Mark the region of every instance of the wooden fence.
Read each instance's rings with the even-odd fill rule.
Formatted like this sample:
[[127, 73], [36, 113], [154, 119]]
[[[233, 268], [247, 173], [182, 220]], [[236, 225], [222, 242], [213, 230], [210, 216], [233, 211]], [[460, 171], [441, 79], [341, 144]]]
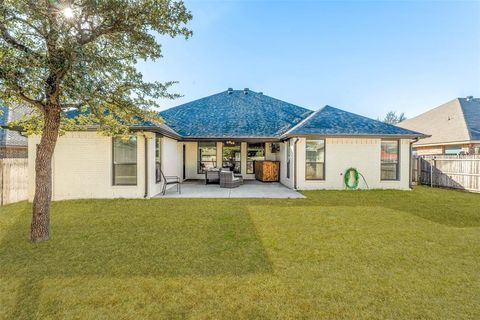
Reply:
[[454, 156], [442, 155], [440, 156], [426, 156], [414, 158], [412, 168], [412, 181], [420, 184], [429, 185], [433, 187], [441, 187], [459, 189], [475, 192], [480, 192], [480, 155], [472, 155]]
[[20, 201], [27, 200], [28, 194], [28, 166], [27, 159], [0, 159], [0, 205], [3, 205]]

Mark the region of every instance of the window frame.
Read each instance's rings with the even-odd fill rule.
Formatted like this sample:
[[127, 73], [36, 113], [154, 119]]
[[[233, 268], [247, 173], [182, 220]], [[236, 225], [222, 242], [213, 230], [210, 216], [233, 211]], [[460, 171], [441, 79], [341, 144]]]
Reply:
[[[162, 174], [157, 169], [157, 165], [160, 171], [161, 169], [162, 171], [162, 144], [163, 140], [161, 135], [157, 134], [156, 133], [155, 140], [155, 182], [158, 183], [162, 182]], [[157, 160], [157, 151], [159, 151], [159, 157]]]
[[[400, 153], [400, 140], [398, 139], [381, 139], [380, 148], [380, 181], [400, 181], [400, 158], [401, 160]], [[382, 147], [382, 142], [396, 142], [397, 144], [397, 153], [396, 172], [396, 178], [394, 179], [383, 179], [382, 176], [382, 153], [381, 155]]]
[[[115, 163], [115, 139], [121, 139], [121, 137], [112, 137], [111, 141], [112, 147], [112, 162], [111, 160], [112, 166], [112, 186], [137, 186], [138, 184], [138, 138], [136, 135], [131, 137], [135, 139], [135, 163], [125, 162], [127, 163]], [[116, 169], [116, 165], [135, 165], [135, 183], [116, 183], [115, 178]]]
[[[263, 156], [263, 160], [267, 159], [266, 158], [266, 143], [264, 142], [254, 143], [256, 142], [247, 142], [247, 146], [246, 165], [246, 174], [255, 174], [255, 167], [254, 162], [258, 160], [249, 160], [249, 154], [248, 156], [249, 149], [249, 145], [254, 144], [259, 144], [263, 145], [263, 151], [264, 155]], [[252, 163], [252, 168], [253, 168], [252, 172], [249, 172], [248, 167], [249, 169], [249, 163]]]
[[[308, 181], [325, 181], [326, 179], [326, 139], [324, 138], [306, 138], [305, 141], [305, 180]], [[319, 141], [323, 141], [323, 150], [324, 148], [323, 157], [323, 162], [322, 162], [314, 161], [316, 162], [307, 161], [307, 154], [306, 156], [307, 150], [307, 142], [310, 140]], [[309, 164], [310, 163], [320, 164], [319, 163], [323, 164], [323, 177], [321, 178], [307, 178], [307, 164]]]
[[[238, 143], [240, 147], [240, 160], [238, 161], [233, 161], [236, 163], [238, 162], [239, 164], [238, 168], [239, 167], [240, 168], [239, 172], [235, 172], [235, 170], [231, 171], [238, 174], [241, 174], [242, 172], [242, 142], [236, 141], [234, 141], [236, 146], [237, 142]], [[222, 155], [221, 159], [222, 167], [223, 169], [224, 163], [224, 153], [223, 153], [225, 145], [227, 141], [223, 141], [225, 142], [222, 142]]]
[[[197, 149], [197, 174], [205, 174], [205, 171], [202, 171], [201, 168], [200, 164], [203, 163], [213, 163], [215, 168], [217, 165], [218, 161], [217, 142], [213, 141], [198, 141], [196, 151]], [[202, 161], [200, 158], [200, 144], [202, 143], [212, 143], [214, 144], [215, 152], [215, 161]]]
[[286, 165], [287, 163], [286, 172], [286, 178], [289, 179], [290, 179], [290, 175], [291, 157], [291, 139], [289, 139], [287, 140], [286, 149]]

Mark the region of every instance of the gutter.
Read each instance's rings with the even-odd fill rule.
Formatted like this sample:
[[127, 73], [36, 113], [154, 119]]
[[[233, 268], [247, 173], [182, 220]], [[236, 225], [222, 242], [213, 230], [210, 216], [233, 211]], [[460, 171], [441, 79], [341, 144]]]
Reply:
[[144, 171], [145, 175], [144, 179], [145, 183], [144, 188], [145, 191], [144, 198], [147, 198], [148, 196], [148, 139], [146, 135], [144, 133], [144, 143], [145, 157], [144, 162], [145, 160], [145, 167]]
[[294, 166], [293, 170], [294, 178], [294, 189], [297, 190], [297, 144], [299, 140], [299, 138], [296, 138], [295, 142], [294, 140]]
[[324, 134], [319, 133], [317, 134], [300, 134], [290, 135], [288, 134], [281, 137], [286, 138], [291, 138], [295, 136], [300, 137], [304, 137], [306, 138], [310, 137], [333, 138], [378, 138], [393, 139], [391, 138], [400, 139], [407, 139], [422, 138], [420, 139], [431, 137], [427, 135], [421, 135], [389, 134]]
[[[413, 143], [417, 142], [419, 140], [418, 136], [417, 138], [412, 139], [409, 144], [409, 161], [410, 165], [409, 172], [409, 187], [411, 190], [413, 186], [412, 179], [413, 160]], [[417, 173], [418, 175], [418, 172]]]

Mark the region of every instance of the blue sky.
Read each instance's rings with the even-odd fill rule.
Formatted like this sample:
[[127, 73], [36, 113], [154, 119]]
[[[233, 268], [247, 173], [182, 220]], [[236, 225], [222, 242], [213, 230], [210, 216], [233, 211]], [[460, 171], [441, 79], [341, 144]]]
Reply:
[[180, 82], [171, 90], [185, 95], [181, 99], [160, 101], [163, 109], [225, 90], [229, 87], [236, 89], [248, 88], [302, 106], [315, 110], [327, 104], [370, 117], [376, 118], [391, 110], [401, 111], [411, 117], [454, 98], [470, 95], [480, 98], [480, 2], [372, 1], [307, 1], [185, 1], [194, 16], [189, 26], [195, 34], [189, 40], [158, 37], [163, 47], [163, 58], [154, 62], [140, 63], [140, 69], [147, 80], [176, 80]]

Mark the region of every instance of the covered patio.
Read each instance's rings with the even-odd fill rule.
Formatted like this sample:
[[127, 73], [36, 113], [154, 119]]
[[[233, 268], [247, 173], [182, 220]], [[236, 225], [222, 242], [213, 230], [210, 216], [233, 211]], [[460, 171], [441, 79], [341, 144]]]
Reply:
[[203, 180], [189, 180], [182, 183], [181, 188], [181, 195], [176, 190], [176, 186], [173, 186], [167, 190], [165, 195], [160, 194], [155, 197], [160, 198], [276, 198], [280, 199], [291, 198], [305, 198], [305, 196], [294, 190], [288, 188], [277, 182], [264, 183], [256, 180], [248, 180], [244, 181], [244, 184], [236, 188], [222, 188], [217, 184], [208, 184], [207, 186]]

